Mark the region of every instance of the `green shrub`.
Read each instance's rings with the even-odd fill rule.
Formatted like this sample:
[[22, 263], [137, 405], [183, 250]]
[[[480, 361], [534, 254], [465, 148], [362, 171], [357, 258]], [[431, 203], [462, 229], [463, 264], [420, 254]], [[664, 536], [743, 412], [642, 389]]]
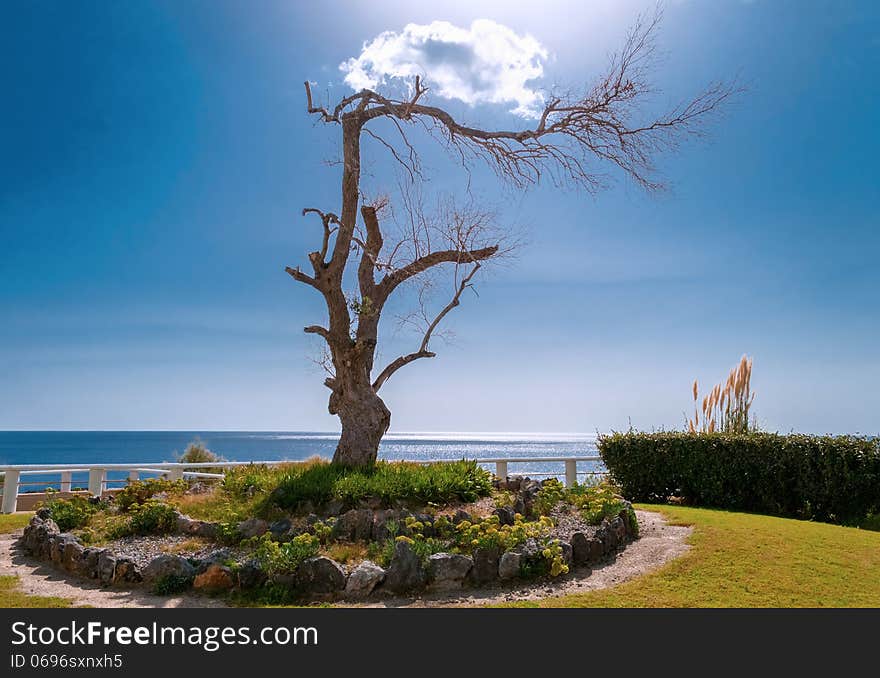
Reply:
[[628, 432], [601, 436], [598, 443], [600, 453], [613, 478], [628, 498], [637, 501], [664, 502], [675, 496], [689, 504], [840, 523], [857, 523], [870, 514], [880, 512], [880, 440], [855, 436], [780, 435], [767, 433], [735, 434], [718, 433], [696, 434], [673, 432], [651, 433]]
[[131, 516], [127, 524], [118, 532], [117, 536], [134, 535], [166, 534], [175, 531], [178, 514], [174, 508], [161, 502], [152, 499], [141, 505], [134, 505], [131, 509]]
[[254, 539], [256, 546], [254, 553], [255, 558], [268, 574], [293, 574], [301, 563], [307, 559], [318, 555], [320, 543], [316, 536], [305, 533], [294, 537], [291, 541], [282, 543], [276, 542], [267, 534]]
[[[323, 461], [291, 466], [286, 469], [268, 499], [269, 503], [285, 509], [295, 509], [308, 502], [316, 506], [338, 499], [347, 507], [355, 506], [363, 500], [374, 499], [386, 506], [393, 506], [399, 502], [418, 504], [445, 504], [456, 501], [471, 502], [492, 492], [491, 474], [473, 461], [463, 460], [423, 465], [410, 463], [381, 461], [366, 469], [353, 469], [330, 464]], [[266, 488], [267, 474], [260, 472], [250, 480]], [[239, 491], [242, 486], [241, 479], [235, 479], [224, 485], [231, 491]]]
[[100, 505], [91, 502], [87, 497], [80, 495], [75, 495], [67, 499], [50, 498], [45, 505], [51, 511], [51, 517], [57, 524], [61, 531], [67, 531], [86, 526], [92, 516], [100, 510]]
[[134, 507], [142, 505], [157, 494], [162, 493], [174, 494], [186, 491], [187, 485], [184, 480], [173, 481], [161, 478], [152, 478], [139, 481], [131, 481], [115, 495], [116, 504], [122, 512], [129, 512]]

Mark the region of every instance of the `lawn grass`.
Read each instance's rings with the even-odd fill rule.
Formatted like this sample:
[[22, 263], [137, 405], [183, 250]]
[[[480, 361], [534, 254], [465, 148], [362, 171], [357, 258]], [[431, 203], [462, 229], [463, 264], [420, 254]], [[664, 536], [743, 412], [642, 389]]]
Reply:
[[[18, 576], [0, 576], [0, 608], [61, 608], [70, 606], [70, 601], [59, 597], [32, 596], [20, 591]], [[29, 513], [15, 513], [13, 514], [0, 514], [0, 533], [8, 533], [25, 527], [33, 514]]]
[[666, 506], [640, 505], [641, 509], [658, 511], [674, 524], [692, 525], [691, 551], [653, 573], [610, 589], [563, 596], [532, 603], [515, 603], [519, 606], [570, 607], [880, 607], [880, 533], [828, 524], [716, 510]]

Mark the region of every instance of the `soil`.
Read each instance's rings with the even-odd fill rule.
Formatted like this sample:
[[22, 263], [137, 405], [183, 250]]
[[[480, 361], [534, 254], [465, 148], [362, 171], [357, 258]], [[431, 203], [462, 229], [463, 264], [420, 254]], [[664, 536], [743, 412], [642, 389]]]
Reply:
[[[532, 600], [611, 587], [656, 569], [687, 551], [689, 547], [686, 541], [692, 528], [667, 525], [659, 514], [637, 510], [641, 537], [608, 561], [593, 568], [579, 568], [568, 575], [547, 582], [503, 588], [497, 587], [441, 594], [423, 594], [416, 598], [392, 598], [364, 603], [364, 607], [411, 607], [474, 606], [520, 600]], [[25, 556], [13, 546], [21, 531], [0, 535], [0, 576], [14, 575], [19, 577], [21, 590], [31, 595], [54, 596], [70, 599], [75, 606], [89, 606], [99, 608], [136, 607], [158, 608], [167, 607], [222, 607], [225, 603], [220, 599], [192, 594], [173, 596], [155, 596], [142, 589], [127, 590], [102, 587], [96, 583], [67, 575], [38, 560]], [[134, 542], [131, 551], [144, 545]]]

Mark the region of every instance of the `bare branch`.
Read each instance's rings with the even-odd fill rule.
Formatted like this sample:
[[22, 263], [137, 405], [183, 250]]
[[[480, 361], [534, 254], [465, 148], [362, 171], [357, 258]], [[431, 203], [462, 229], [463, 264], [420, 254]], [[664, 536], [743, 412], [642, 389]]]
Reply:
[[320, 336], [325, 339], [329, 344], [330, 340], [330, 332], [325, 328], [321, 326], [313, 325], [304, 328], [303, 332], [310, 334], [316, 334]]
[[385, 367], [373, 383], [373, 390], [378, 391], [381, 387], [397, 370], [418, 359], [435, 357], [436, 354], [428, 350], [430, 339], [439, 324], [447, 314], [460, 304], [460, 298], [465, 289], [470, 286], [470, 281], [482, 265], [476, 262], [472, 269], [461, 281], [452, 299], [437, 315], [429, 325], [423, 337], [418, 350], [414, 352], [397, 358]]
[[289, 275], [299, 282], [306, 284], [320, 291], [320, 286], [314, 278], [300, 271], [299, 267], [293, 268], [288, 266], [284, 269]]
[[322, 221], [323, 227], [323, 232], [322, 245], [320, 250], [312, 263], [315, 265], [319, 263], [324, 267], [329, 244], [330, 236], [338, 229], [330, 227], [330, 224], [340, 225], [339, 218], [333, 213], [325, 213], [318, 209], [314, 208], [304, 208], [302, 212], [303, 216], [312, 213], [317, 214]]
[[475, 250], [448, 250], [432, 252], [415, 260], [409, 264], [386, 275], [379, 285], [379, 292], [380, 298], [385, 298], [401, 283], [436, 265], [443, 263], [453, 263], [458, 264], [481, 261], [491, 258], [500, 250], [497, 245], [484, 248]]

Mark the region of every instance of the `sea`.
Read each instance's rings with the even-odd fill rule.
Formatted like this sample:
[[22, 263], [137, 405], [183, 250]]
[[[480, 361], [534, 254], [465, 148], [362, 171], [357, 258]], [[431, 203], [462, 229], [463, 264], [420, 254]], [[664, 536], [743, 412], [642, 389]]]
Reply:
[[[190, 442], [199, 442], [228, 461], [253, 461], [302, 460], [313, 456], [332, 457], [339, 434], [322, 432], [210, 431], [0, 431], [0, 470], [5, 465], [42, 464], [74, 464], [174, 462]], [[597, 456], [596, 436], [558, 433], [447, 433], [388, 433], [380, 445], [379, 458], [390, 460], [445, 460], [491, 458]], [[510, 463], [508, 472], [534, 476], [563, 476], [564, 470], [560, 462]], [[22, 475], [22, 491], [37, 491], [45, 487], [58, 487], [59, 475]], [[601, 462], [578, 462], [579, 479], [583, 480], [587, 475], [604, 470]], [[87, 473], [73, 473], [73, 486], [85, 486]], [[122, 481], [127, 474], [108, 472], [108, 480]], [[495, 465], [486, 465], [491, 471]]]

